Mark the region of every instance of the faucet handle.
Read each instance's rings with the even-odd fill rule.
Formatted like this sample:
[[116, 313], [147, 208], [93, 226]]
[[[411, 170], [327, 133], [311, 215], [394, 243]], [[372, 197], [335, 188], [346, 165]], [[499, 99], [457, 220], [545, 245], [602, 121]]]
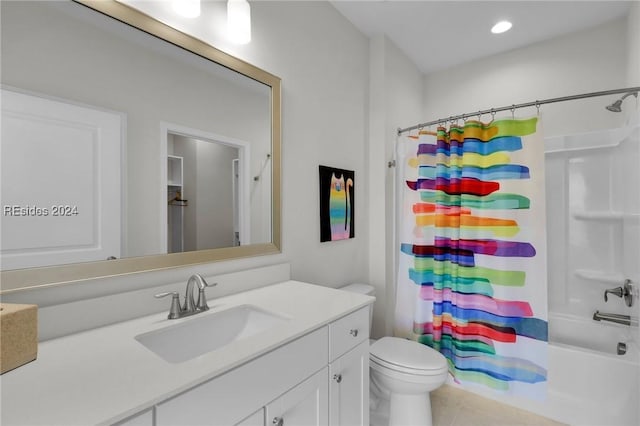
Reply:
[[170, 292], [165, 292], [154, 295], [155, 298], [162, 298], [171, 295], [172, 299], [168, 319], [175, 319], [180, 317], [181, 307], [180, 309], [179, 293], [174, 291]]
[[618, 297], [622, 297], [623, 295], [623, 288], [621, 287], [616, 287], [618, 288], [609, 289], [605, 290], [604, 295], [604, 299], [606, 303], [608, 300], [608, 294], [610, 293]]
[[208, 287], [213, 287], [217, 285], [217, 283], [214, 283], [210, 284], [203, 280], [204, 281], [202, 281], [204, 285], [200, 288], [199, 289], [198, 298], [196, 306], [197, 311], [205, 311], [209, 309], [206, 298], [205, 292], [205, 288]]
[[633, 306], [634, 291], [632, 283], [630, 279], [626, 279], [622, 287], [618, 287], [611, 289], [605, 290], [604, 295], [604, 299], [606, 303], [608, 300], [608, 294], [612, 294], [620, 298], [624, 298], [625, 304], [629, 307]]

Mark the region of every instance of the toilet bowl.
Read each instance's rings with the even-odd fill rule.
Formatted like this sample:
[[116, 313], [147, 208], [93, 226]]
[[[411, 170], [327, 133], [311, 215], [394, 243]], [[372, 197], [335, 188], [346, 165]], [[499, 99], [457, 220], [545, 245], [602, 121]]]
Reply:
[[[371, 424], [382, 422], [391, 426], [406, 426], [411, 425], [432, 426], [431, 406], [429, 393], [442, 385], [446, 381], [448, 368], [447, 361], [443, 355], [431, 348], [414, 341], [396, 337], [384, 337], [371, 343], [369, 362], [370, 368]], [[364, 284], [352, 284], [340, 289], [374, 296], [374, 287]]]
[[376, 393], [375, 397], [388, 400], [388, 404], [384, 401], [377, 403], [376, 413], [378, 418], [388, 418], [388, 425], [417, 425], [432, 426], [432, 417], [429, 393], [443, 385], [446, 380], [448, 368], [447, 362], [443, 355], [431, 348], [413, 341], [395, 337], [383, 337], [375, 342], [370, 349], [370, 378]]

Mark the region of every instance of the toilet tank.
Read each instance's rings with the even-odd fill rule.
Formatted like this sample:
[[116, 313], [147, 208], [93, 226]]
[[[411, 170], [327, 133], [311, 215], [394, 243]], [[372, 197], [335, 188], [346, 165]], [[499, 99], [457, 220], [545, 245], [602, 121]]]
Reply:
[[[354, 283], [338, 288], [341, 290], [362, 294], [375, 297], [375, 288], [369, 284], [359, 283]], [[372, 326], [373, 306], [371, 306], [370, 311], [370, 320], [369, 327], [371, 331]]]

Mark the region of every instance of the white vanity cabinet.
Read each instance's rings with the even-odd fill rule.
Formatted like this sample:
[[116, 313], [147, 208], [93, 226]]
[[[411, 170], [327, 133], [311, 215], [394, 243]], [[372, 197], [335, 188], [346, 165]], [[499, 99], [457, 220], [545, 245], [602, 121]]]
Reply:
[[175, 397], [155, 406], [155, 426], [194, 425], [290, 426], [295, 425], [368, 425], [368, 391], [369, 307], [367, 306], [297, 339], [209, 381], [194, 387]]
[[325, 382], [328, 359], [327, 343], [328, 339], [328, 327], [323, 327], [198, 386], [156, 406], [156, 426], [220, 425], [225, 426], [238, 424], [261, 408], [266, 406], [280, 396], [291, 390], [319, 371], [325, 369]]
[[[369, 312], [373, 297], [291, 280], [217, 298], [209, 311], [193, 317], [172, 321], [167, 320], [166, 311], [38, 343], [38, 360], [2, 375], [0, 423], [13, 426], [88, 425], [146, 426], [233, 425], [251, 426], [342, 425], [347, 426], [368, 425]], [[213, 327], [209, 330], [222, 346], [181, 362], [171, 362], [139, 340], [155, 332], [165, 333], [167, 327], [176, 327], [192, 339], [202, 324]], [[264, 311], [282, 319], [266, 329], [255, 330], [265, 319], [261, 316], [247, 320], [245, 329], [234, 331], [224, 312], [245, 312]], [[165, 334], [167, 347], [180, 344], [171, 334]], [[218, 332], [237, 338], [226, 343], [213, 331]], [[83, 374], [76, 374], [80, 365]]]

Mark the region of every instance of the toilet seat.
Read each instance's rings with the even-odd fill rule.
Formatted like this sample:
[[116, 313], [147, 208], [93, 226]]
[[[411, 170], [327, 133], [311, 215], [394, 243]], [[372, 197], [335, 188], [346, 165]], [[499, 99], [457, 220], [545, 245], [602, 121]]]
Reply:
[[445, 374], [448, 370], [448, 365], [444, 356], [438, 352], [431, 348], [414, 341], [395, 337], [383, 337], [370, 346], [370, 360], [374, 368], [378, 366], [402, 373], [425, 376], [431, 376]]

